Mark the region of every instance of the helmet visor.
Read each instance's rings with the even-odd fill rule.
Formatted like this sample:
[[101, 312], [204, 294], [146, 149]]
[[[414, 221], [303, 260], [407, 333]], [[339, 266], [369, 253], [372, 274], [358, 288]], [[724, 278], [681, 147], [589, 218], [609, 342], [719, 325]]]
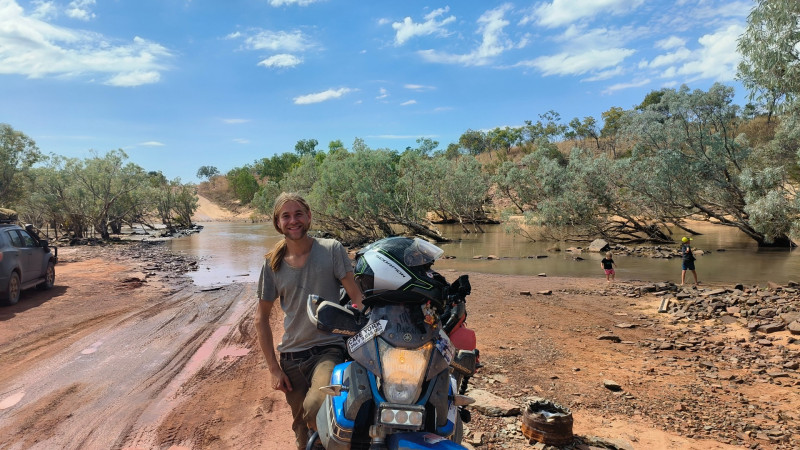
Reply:
[[404, 251], [404, 264], [409, 267], [416, 267], [432, 263], [443, 255], [444, 251], [435, 245], [419, 238], [414, 238], [413, 243]]

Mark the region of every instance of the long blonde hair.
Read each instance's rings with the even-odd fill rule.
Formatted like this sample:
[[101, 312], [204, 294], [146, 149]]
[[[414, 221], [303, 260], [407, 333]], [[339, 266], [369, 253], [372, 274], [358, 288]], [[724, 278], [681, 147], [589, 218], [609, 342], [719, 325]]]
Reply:
[[[309, 214], [310, 212], [310, 207], [307, 201], [297, 193], [282, 192], [275, 200], [273, 208], [273, 215], [272, 219], [274, 228], [283, 235], [283, 231], [279, 227], [279, 215], [280, 211], [285, 204], [292, 201], [299, 203]], [[278, 270], [284, 258], [286, 251], [286, 241], [285, 238], [277, 242], [271, 251], [265, 255], [273, 272]]]

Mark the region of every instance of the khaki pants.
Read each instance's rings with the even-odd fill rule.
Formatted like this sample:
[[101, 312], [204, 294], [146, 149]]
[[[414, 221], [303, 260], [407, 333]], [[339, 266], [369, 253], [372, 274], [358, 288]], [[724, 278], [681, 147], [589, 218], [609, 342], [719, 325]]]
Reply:
[[331, 375], [335, 365], [344, 362], [344, 348], [329, 347], [322, 350], [317, 354], [312, 355], [306, 359], [285, 359], [283, 354], [280, 362], [282, 369], [289, 379], [293, 390], [284, 394], [291, 409], [293, 418], [292, 428], [295, 434], [298, 449], [305, 449], [309, 433], [309, 429], [316, 430], [316, 416], [327, 394], [320, 392], [319, 388], [330, 384]]

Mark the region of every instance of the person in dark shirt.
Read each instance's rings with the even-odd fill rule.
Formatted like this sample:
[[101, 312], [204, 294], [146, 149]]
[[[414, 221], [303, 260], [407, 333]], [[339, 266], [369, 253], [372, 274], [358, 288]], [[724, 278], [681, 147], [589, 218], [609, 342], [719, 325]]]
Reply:
[[691, 238], [683, 237], [680, 252], [682, 259], [681, 286], [685, 283], [685, 279], [686, 271], [689, 270], [692, 272], [694, 279], [694, 284], [698, 285], [698, 280], [695, 268], [695, 258], [690, 244]]
[[614, 269], [616, 266], [612, 256], [613, 256], [611, 252], [607, 252], [604, 259], [601, 260], [601, 266], [604, 270], [608, 284], [615, 280], [615, 271]]

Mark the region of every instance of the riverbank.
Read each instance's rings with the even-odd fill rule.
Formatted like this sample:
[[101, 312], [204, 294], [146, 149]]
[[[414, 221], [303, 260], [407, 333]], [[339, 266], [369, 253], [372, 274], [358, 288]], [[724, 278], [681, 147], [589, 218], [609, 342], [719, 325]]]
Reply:
[[[606, 283], [604, 279], [500, 275], [471, 272], [472, 293], [468, 298], [468, 325], [476, 331], [483, 367], [469, 384], [500, 404], [512, 405], [506, 410], [475, 404], [465, 435], [467, 444], [476, 449], [531, 449], [521, 430], [521, 411], [534, 396], [553, 400], [572, 409], [576, 437], [612, 448], [655, 449], [796, 448], [800, 443], [800, 375], [795, 363], [800, 359], [800, 344], [788, 328], [760, 327], [798, 306], [788, 287], [734, 291], [732, 286], [675, 287], [633, 282]], [[253, 330], [254, 283], [234, 283], [205, 291], [188, 283], [184, 271], [193, 268], [192, 261], [179, 262], [160, 244], [138, 243], [126, 245], [64, 248], [53, 291], [26, 291], [18, 305], [1, 309], [0, 362], [4, 368], [0, 384], [7, 387], [0, 395], [0, 429], [8, 446], [38, 443], [66, 449], [81, 441], [125, 448], [242, 448], [283, 449], [290, 445], [289, 413], [281, 397], [267, 386], [268, 375]], [[174, 354], [151, 378], [146, 397], [114, 378], [149, 371], [155, 361], [140, 360], [147, 347]], [[774, 303], [775, 314], [752, 326], [759, 313], [729, 310], [724, 297]], [[102, 433], [82, 425], [89, 415], [116, 415], [118, 410], [128, 412], [117, 424], [104, 424]], [[88, 363], [102, 374], [85, 371], [86, 380], [60, 359]], [[677, 304], [693, 306], [658, 313], [667, 295]], [[125, 334], [150, 329], [156, 330], [144, 341]], [[129, 342], [122, 347], [107, 347], [111, 342]], [[68, 431], [54, 433], [48, 423]], [[619, 386], [619, 391], [607, 388], [609, 381]], [[444, 271], [448, 279], [461, 273]], [[44, 407], [58, 400], [58, 408]]]

